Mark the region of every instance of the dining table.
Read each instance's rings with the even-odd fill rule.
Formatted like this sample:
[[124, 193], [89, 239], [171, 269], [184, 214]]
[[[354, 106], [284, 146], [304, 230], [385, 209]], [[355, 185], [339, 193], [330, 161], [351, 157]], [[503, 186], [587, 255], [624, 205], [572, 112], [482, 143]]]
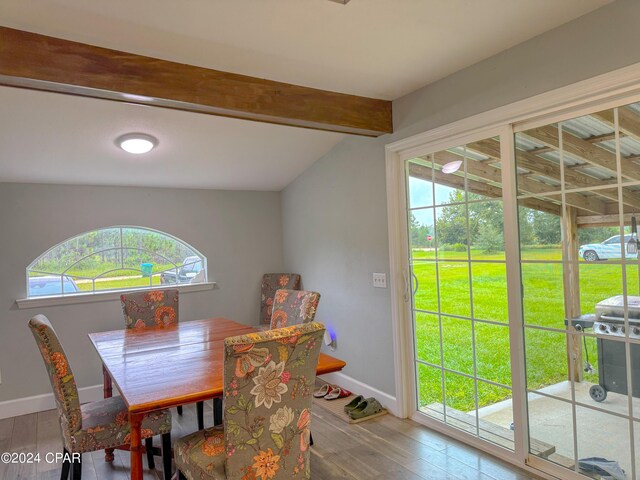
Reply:
[[[111, 397], [114, 384], [128, 409], [130, 428], [131, 480], [143, 480], [142, 458], [141, 425], [143, 417], [150, 412], [223, 397], [223, 372], [224, 338], [259, 331], [255, 328], [226, 318], [211, 318], [182, 322], [162, 328], [116, 330], [88, 334], [102, 362], [105, 398]], [[346, 362], [320, 352], [316, 375], [339, 371], [345, 367]], [[113, 459], [112, 451], [107, 453], [107, 460]]]

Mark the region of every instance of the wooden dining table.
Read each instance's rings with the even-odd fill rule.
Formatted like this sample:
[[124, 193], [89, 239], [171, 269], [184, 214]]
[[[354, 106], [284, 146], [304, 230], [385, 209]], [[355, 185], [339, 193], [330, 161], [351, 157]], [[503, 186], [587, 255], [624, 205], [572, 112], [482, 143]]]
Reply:
[[[114, 383], [128, 409], [131, 428], [130, 447], [132, 480], [139, 480], [143, 478], [141, 434], [141, 422], [146, 413], [223, 396], [223, 372], [224, 338], [258, 331], [254, 328], [225, 318], [213, 318], [185, 322], [159, 329], [129, 329], [88, 334], [102, 361], [104, 373], [104, 398], [111, 396]], [[318, 375], [342, 370], [347, 363], [321, 352], [317, 369]]]

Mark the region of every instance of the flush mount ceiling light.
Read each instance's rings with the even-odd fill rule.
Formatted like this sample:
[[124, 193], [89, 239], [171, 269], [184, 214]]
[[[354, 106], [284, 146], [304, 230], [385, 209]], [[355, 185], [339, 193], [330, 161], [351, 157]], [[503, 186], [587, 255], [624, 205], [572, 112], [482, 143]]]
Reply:
[[148, 134], [138, 133], [131, 133], [120, 136], [116, 140], [116, 145], [117, 145], [128, 153], [137, 154], [142, 154], [148, 152], [158, 145], [158, 139]]
[[456, 160], [458, 161], [453, 161], [445, 164], [442, 168], [442, 172], [446, 174], [449, 174], [454, 173], [459, 170], [462, 165], [463, 161], [461, 160]]

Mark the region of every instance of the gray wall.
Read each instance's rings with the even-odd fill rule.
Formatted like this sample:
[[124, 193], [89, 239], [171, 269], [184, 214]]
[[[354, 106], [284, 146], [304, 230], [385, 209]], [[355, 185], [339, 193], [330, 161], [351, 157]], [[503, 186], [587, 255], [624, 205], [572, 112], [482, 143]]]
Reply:
[[302, 274], [305, 287], [322, 292], [317, 318], [334, 327], [338, 338], [337, 356], [347, 361], [346, 374], [390, 394], [394, 395], [393, 356], [389, 290], [374, 289], [371, 285], [371, 272], [389, 272], [384, 144], [540, 93], [639, 62], [640, 50], [637, 46], [637, 21], [640, 17], [640, 3], [636, 0], [620, 0], [423, 88], [393, 102], [395, 133], [378, 139], [348, 138], [314, 164], [283, 191], [282, 200], [285, 264], [287, 269]]
[[68, 353], [79, 387], [101, 384], [102, 377], [98, 358], [87, 337], [87, 333], [122, 328], [123, 319], [119, 300], [32, 309], [17, 309], [15, 298], [25, 298], [25, 268], [34, 259], [50, 247], [76, 234], [100, 227], [125, 224], [151, 227], [174, 235], [192, 245], [207, 257], [209, 278], [218, 283], [218, 289], [182, 294], [180, 301], [181, 320], [224, 316], [247, 323], [258, 323], [260, 284], [261, 275], [267, 271], [280, 271], [283, 267], [280, 193], [138, 188], [60, 186], [25, 184], [0, 184], [0, 211], [2, 266], [0, 278], [0, 366], [2, 377], [0, 388], [0, 401], [51, 392], [42, 361], [26, 323], [35, 313], [44, 313], [52, 321]]

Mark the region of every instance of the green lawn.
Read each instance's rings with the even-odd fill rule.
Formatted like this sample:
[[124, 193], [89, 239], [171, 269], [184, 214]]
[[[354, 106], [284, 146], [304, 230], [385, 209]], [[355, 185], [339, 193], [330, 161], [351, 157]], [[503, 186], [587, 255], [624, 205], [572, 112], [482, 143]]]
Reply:
[[[143, 277], [139, 275], [120, 279], [100, 282], [96, 282], [96, 291], [119, 289], [124, 288], [147, 287], [149, 286], [149, 277]], [[91, 291], [93, 286], [92, 283], [79, 283], [78, 287], [80, 291]], [[155, 275], [152, 279], [153, 281], [153, 285], [160, 285], [160, 277]]]
[[[124, 276], [136, 274], [139, 276], [140, 272], [131, 271], [126, 269], [133, 268], [140, 269], [140, 264], [125, 263], [123, 270], [117, 270], [122, 265], [111, 262], [104, 262], [89, 266], [83, 264], [72, 268], [66, 272], [66, 275], [73, 277], [93, 278], [105, 272], [114, 270], [109, 276]], [[54, 273], [61, 273], [65, 267], [51, 261], [49, 265], [40, 265], [36, 270]], [[152, 269], [153, 273], [161, 272], [165, 270], [174, 268], [174, 264], [154, 264]], [[29, 272], [30, 276], [40, 276], [40, 273], [33, 272]], [[178, 267], [182, 264], [180, 263]]]
[[[502, 322], [505, 326], [475, 322], [477, 373], [480, 378], [511, 386], [510, 353], [509, 349], [506, 277], [505, 265], [497, 263], [476, 263], [471, 266], [472, 281], [469, 283], [469, 267], [467, 263], [441, 261], [438, 266], [440, 279], [439, 286], [436, 281], [436, 265], [431, 262], [414, 262], [414, 271], [420, 284], [414, 301], [418, 309], [438, 312], [438, 286], [440, 290], [440, 311], [442, 315], [443, 348], [440, 352], [440, 329], [437, 315], [416, 313], [416, 351], [419, 359], [438, 365], [467, 374], [473, 374], [472, 322], [444, 315], [471, 316], [471, 292], [473, 296], [473, 318]], [[524, 263], [522, 267], [524, 295], [524, 318], [526, 324], [564, 329], [564, 322], [562, 275], [562, 265], [551, 263]], [[528, 388], [538, 388], [568, 379], [565, 334], [526, 328], [525, 335]], [[596, 302], [622, 292], [622, 265], [600, 263], [580, 263], [580, 290], [582, 313], [593, 313]], [[461, 411], [469, 411], [475, 408], [475, 388], [472, 379], [446, 372], [446, 404]], [[418, 370], [420, 406], [443, 401], [440, 369], [420, 365]], [[510, 397], [509, 390], [479, 381], [478, 401], [481, 407]], [[562, 258], [558, 249], [523, 250], [523, 259], [556, 261]], [[637, 265], [626, 265], [629, 292], [638, 292]], [[596, 343], [594, 339], [587, 338], [590, 363], [597, 367]], [[504, 254], [483, 255], [478, 251], [471, 251], [472, 259], [503, 260]], [[413, 259], [433, 259], [434, 252], [414, 251]], [[466, 253], [445, 252], [446, 259], [466, 259]], [[597, 374], [586, 375], [586, 381], [597, 382]]]

